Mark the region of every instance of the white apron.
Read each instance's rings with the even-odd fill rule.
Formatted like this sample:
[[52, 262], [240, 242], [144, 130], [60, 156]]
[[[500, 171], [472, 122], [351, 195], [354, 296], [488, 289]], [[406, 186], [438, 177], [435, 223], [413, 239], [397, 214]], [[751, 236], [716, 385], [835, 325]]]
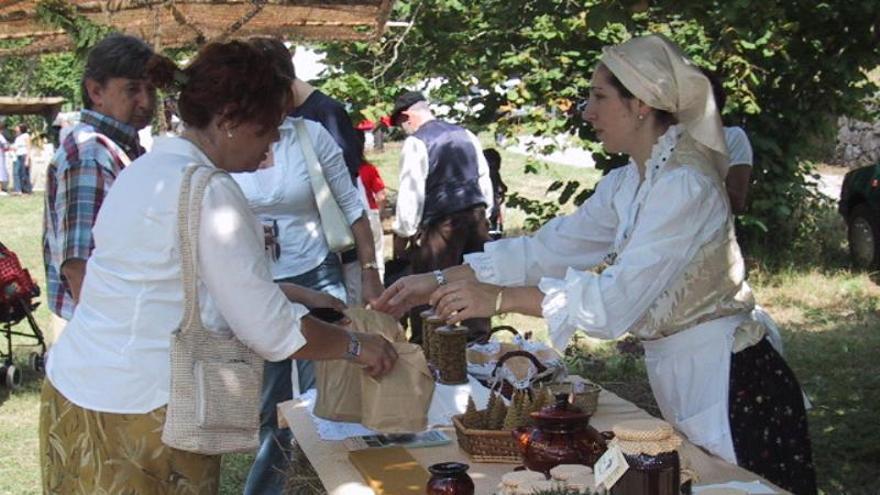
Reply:
[[729, 420], [728, 404], [730, 367], [736, 327], [749, 316], [744, 313], [710, 321], [661, 339], [642, 342], [645, 349], [645, 360], [649, 379], [653, 392], [664, 418], [682, 432], [693, 443], [735, 465], [736, 460]]

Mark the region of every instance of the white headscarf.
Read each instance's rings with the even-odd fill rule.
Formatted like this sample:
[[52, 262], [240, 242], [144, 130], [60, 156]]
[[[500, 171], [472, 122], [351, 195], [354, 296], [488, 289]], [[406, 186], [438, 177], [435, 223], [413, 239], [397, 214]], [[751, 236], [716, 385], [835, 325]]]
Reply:
[[709, 149], [713, 164], [722, 179], [726, 173], [726, 165], [729, 159], [719, 112], [716, 106], [710, 82], [676, 45], [663, 36], [653, 34], [632, 39], [621, 44], [604, 48], [601, 61], [631, 93], [651, 107], [672, 113], [690, 136], [699, 143]]

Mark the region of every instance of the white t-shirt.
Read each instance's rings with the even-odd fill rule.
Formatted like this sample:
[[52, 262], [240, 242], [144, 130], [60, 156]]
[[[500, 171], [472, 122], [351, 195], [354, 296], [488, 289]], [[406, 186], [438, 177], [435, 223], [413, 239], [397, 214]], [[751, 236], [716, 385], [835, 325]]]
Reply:
[[[232, 174], [247, 199], [249, 206], [262, 222], [270, 223], [275, 219], [279, 232], [280, 256], [272, 266], [272, 274], [275, 280], [300, 275], [318, 266], [327, 256], [329, 252], [311, 185], [306, 161], [298, 141], [293, 118], [287, 118], [279, 128], [280, 138], [273, 146], [274, 166], [251, 173]], [[304, 120], [307, 130], [327, 183], [349, 223], [353, 224], [364, 214], [364, 208], [345, 163], [343, 154], [330, 133], [317, 122]]]
[[[47, 377], [60, 393], [80, 407], [103, 412], [143, 414], [168, 403], [170, 382], [169, 359], [171, 335], [181, 322], [184, 304], [177, 226], [179, 189], [183, 171], [192, 162], [214, 166], [198, 148], [183, 138], [159, 138], [151, 151], [122, 170], [100, 209], [94, 229], [95, 249], [88, 261], [80, 301], [64, 333], [48, 353]], [[305, 344], [299, 323], [307, 308], [289, 301], [272, 279], [263, 245], [263, 231], [234, 180], [226, 176], [214, 177], [208, 185], [202, 205], [198, 245], [198, 287], [203, 325], [214, 332], [231, 332], [268, 361], [284, 360]]]
[[13, 149], [16, 156], [27, 155], [29, 150], [30, 144], [30, 137], [29, 133], [23, 133], [15, 137], [13, 144]]
[[728, 167], [740, 165], [753, 166], [753, 151], [749, 140], [744, 130], [740, 127], [724, 127], [725, 140], [727, 145], [730, 159]]

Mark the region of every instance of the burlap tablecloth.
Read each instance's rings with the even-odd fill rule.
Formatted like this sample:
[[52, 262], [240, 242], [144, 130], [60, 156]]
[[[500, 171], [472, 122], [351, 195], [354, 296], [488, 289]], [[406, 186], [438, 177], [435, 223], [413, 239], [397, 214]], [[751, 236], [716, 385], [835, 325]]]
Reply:
[[[373, 491], [366, 486], [360, 474], [349, 462], [346, 450], [341, 442], [321, 440], [305, 405], [294, 400], [278, 404], [281, 426], [290, 426], [294, 436], [318, 474], [329, 495], [372, 495]], [[424, 467], [440, 462], [453, 461], [467, 462], [471, 466], [468, 472], [474, 481], [477, 495], [486, 495], [494, 493], [503, 474], [514, 469], [514, 464], [492, 464], [471, 462], [466, 453], [460, 450], [455, 439], [455, 431], [451, 427], [443, 430], [453, 439], [451, 444], [435, 447], [408, 449], [413, 457]], [[749, 481], [758, 480], [772, 487], [777, 488], [757, 475], [709, 454], [685, 440], [680, 450], [689, 460], [692, 468], [699, 476], [698, 485], [732, 481]], [[615, 423], [625, 420], [651, 418], [648, 413], [614, 394], [603, 389], [597, 411], [589, 423], [599, 431], [609, 431]]]

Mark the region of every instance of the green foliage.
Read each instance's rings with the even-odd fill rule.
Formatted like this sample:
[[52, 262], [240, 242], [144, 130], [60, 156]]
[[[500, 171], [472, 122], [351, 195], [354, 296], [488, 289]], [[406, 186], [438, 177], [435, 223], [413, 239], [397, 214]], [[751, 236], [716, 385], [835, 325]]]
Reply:
[[74, 43], [74, 52], [78, 58], [84, 59], [91, 47], [113, 31], [112, 27], [94, 23], [84, 16], [77, 14], [73, 5], [69, 2], [62, 0], [40, 0], [37, 4], [36, 9], [37, 17], [46, 24], [61, 28], [70, 36]]
[[74, 54], [67, 52], [53, 54], [47, 54], [39, 57], [34, 72], [32, 88], [33, 93], [39, 95], [64, 97], [74, 107], [79, 106], [81, 99], [80, 81], [82, 76], [83, 66], [82, 62], [76, 58]]
[[[325, 88], [336, 96], [353, 102], [356, 109], [371, 118], [389, 111], [393, 96], [402, 88], [424, 88], [430, 79], [432, 100], [451, 106], [450, 118], [509, 136], [574, 134], [596, 153], [597, 164], [604, 169], [621, 164], [621, 157], [603, 155], [590, 129], [569, 110], [588, 88], [592, 70], [605, 46], [645, 32], [663, 32], [680, 44], [695, 62], [723, 74], [728, 97], [726, 123], [744, 125], [753, 143], [756, 161], [750, 213], [741, 220], [750, 241], [773, 250], [806, 244], [817, 233], [813, 215], [819, 198], [803, 178], [810, 173], [809, 160], [818, 157], [838, 115], [860, 113], [864, 99], [878, 89], [865, 75], [880, 63], [880, 52], [876, 48], [878, 13], [875, 1], [834, 0], [821, 2], [721, 0], [659, 0], [654, 2], [602, 0], [572, 2], [565, 0], [398, 0], [390, 18], [413, 23], [410, 28], [390, 28], [378, 43], [327, 44], [328, 62], [340, 70], [326, 79]], [[557, 214], [558, 202], [514, 196], [511, 204], [530, 213], [531, 229]], [[573, 184], [564, 199], [584, 200], [587, 194]]]

